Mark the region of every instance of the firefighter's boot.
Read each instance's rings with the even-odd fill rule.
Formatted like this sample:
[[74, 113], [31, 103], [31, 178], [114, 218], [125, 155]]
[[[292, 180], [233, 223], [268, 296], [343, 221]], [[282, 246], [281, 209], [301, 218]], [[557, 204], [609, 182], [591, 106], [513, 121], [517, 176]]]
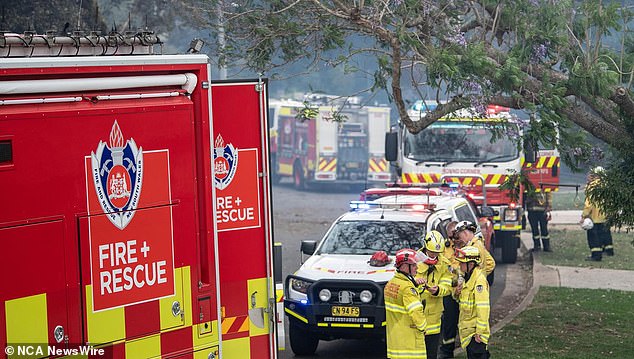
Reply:
[[438, 351], [438, 359], [441, 359], [454, 358], [454, 355], [455, 343], [453, 342], [446, 344], [441, 344]]
[[552, 252], [551, 248], [550, 247], [550, 239], [546, 237], [545, 239], [543, 236], [542, 240], [543, 248], [544, 252]]
[[533, 237], [533, 243], [534, 245], [532, 251], [537, 251], [541, 250], [541, 248], [540, 237]]

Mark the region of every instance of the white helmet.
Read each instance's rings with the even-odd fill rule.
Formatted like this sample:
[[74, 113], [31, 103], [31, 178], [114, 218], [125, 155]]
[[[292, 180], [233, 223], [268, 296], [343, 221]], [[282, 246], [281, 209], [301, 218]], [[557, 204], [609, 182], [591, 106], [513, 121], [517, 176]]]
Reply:
[[589, 230], [593, 228], [593, 223], [591, 219], [590, 218], [586, 218], [582, 221], [581, 226], [581, 228], [585, 230]]

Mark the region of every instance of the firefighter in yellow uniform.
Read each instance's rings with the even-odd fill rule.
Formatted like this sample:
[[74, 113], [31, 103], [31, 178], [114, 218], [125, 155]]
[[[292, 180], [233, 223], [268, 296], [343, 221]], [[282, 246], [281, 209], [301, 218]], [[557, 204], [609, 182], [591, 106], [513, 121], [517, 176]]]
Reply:
[[481, 234], [476, 235], [477, 229], [476, 225], [468, 221], [461, 221], [456, 225], [455, 230], [456, 246], [459, 248], [470, 246], [478, 247], [482, 260], [479, 265], [485, 274], [487, 276], [492, 273], [495, 267], [496, 263], [493, 257], [485, 247], [484, 240]]
[[426, 349], [428, 358], [437, 358], [438, 348], [441, 326], [441, 318], [443, 311], [443, 297], [451, 294], [451, 274], [449, 271], [450, 261], [442, 255], [445, 239], [439, 231], [431, 231], [426, 234], [424, 246], [417, 254], [418, 266], [415, 278], [419, 286], [418, 288], [421, 293], [421, 300], [424, 305], [427, 324], [425, 334]]
[[[439, 348], [438, 359], [454, 358], [455, 340], [457, 333], [457, 326], [459, 311], [458, 304], [450, 294], [443, 298], [443, 310], [441, 322], [441, 344]], [[459, 263], [455, 258], [456, 243], [455, 242], [455, 229], [458, 222], [452, 221], [447, 224], [446, 228], [447, 238], [445, 242], [443, 257], [448, 260], [447, 270], [451, 276], [452, 288], [456, 286], [460, 278], [459, 267]]]
[[479, 265], [481, 261], [481, 255], [479, 249], [473, 246], [467, 246], [456, 251], [456, 258], [460, 263], [461, 271], [464, 275], [464, 283], [459, 284], [454, 291], [454, 297], [458, 300], [460, 311], [458, 325], [461, 347], [466, 351], [468, 359], [486, 359], [490, 357], [487, 346], [489, 341], [490, 333], [489, 318], [490, 314], [489, 285], [485, 275]]
[[424, 307], [421, 301], [414, 276], [417, 268], [416, 253], [413, 249], [401, 249], [396, 254], [395, 262], [396, 272], [394, 276], [385, 286], [384, 293], [386, 315], [387, 357], [393, 359], [426, 359], [425, 330], [427, 324], [424, 312]]
[[599, 184], [600, 176], [606, 171], [601, 167], [596, 167], [587, 175], [586, 198], [580, 222], [581, 224], [587, 218], [591, 219], [593, 224], [592, 228], [586, 230], [588, 245], [592, 254], [585, 260], [597, 261], [601, 261], [603, 253], [609, 256], [613, 256], [614, 252], [613, 241], [609, 225], [607, 223], [607, 218], [595, 202], [591, 200], [587, 194], [588, 189]]

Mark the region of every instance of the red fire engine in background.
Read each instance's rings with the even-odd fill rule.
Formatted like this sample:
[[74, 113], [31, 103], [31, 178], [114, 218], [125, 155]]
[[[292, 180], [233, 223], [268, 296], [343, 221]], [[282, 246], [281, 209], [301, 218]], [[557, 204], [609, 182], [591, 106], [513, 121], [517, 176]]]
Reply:
[[[360, 99], [355, 97], [343, 99], [332, 95], [313, 94], [306, 96], [305, 103], [316, 113], [316, 117], [303, 120], [297, 118], [298, 113], [307, 107], [304, 102], [289, 100], [272, 100], [269, 110], [272, 125], [270, 129], [271, 138], [273, 174], [276, 180], [286, 177], [291, 178], [296, 189], [303, 189], [310, 184], [334, 184], [361, 185], [369, 183], [385, 183], [392, 179], [389, 166], [385, 158], [384, 134], [390, 127], [390, 108], [386, 106], [361, 106]], [[335, 120], [336, 114], [345, 118], [344, 122]]]
[[261, 80], [210, 82], [210, 69], [206, 55], [153, 55], [156, 38], [147, 33], [130, 36], [50, 36], [0, 34], [0, 145], [0, 242], [2, 246], [0, 257], [0, 347], [44, 357], [68, 352], [58, 350], [90, 345], [110, 353], [112, 357], [277, 358], [269, 177], [268, 173], [267, 84]]
[[[487, 108], [487, 116], [474, 115], [470, 110], [463, 110], [447, 115], [416, 134], [412, 134], [401, 124], [399, 129], [388, 134], [386, 138], [386, 154], [398, 175], [401, 183], [413, 185], [456, 184], [479, 206], [490, 207], [497, 213], [493, 218], [495, 232], [492, 240], [495, 247], [501, 247], [503, 263], [516, 263], [523, 215], [521, 195], [518, 200], [512, 200], [508, 190], [501, 190], [500, 187], [510, 175], [524, 171], [537, 190], [545, 192], [556, 191], [559, 185], [559, 154], [556, 148], [532, 148], [528, 143], [524, 143], [525, 148], [518, 148], [515, 140], [523, 134], [518, 118], [510, 113], [508, 108], [492, 105]], [[417, 120], [436, 107], [436, 103], [432, 101], [425, 102], [417, 101], [409, 111], [411, 119]], [[494, 129], [504, 131], [504, 135], [495, 139]], [[517, 191], [521, 194], [525, 189], [520, 185]]]

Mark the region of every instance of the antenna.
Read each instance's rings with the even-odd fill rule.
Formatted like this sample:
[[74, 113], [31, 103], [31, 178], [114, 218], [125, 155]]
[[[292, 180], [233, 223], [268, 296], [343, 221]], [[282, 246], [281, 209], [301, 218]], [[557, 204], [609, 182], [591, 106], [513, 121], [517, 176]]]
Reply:
[[81, 25], [81, 12], [82, 8], [83, 0], [80, 0], [79, 8], [78, 13], [77, 28], [75, 29], [79, 30]]
[[95, 11], [95, 17], [94, 24], [95, 30], [98, 26], [99, 22], [99, 6], [97, 3]]

